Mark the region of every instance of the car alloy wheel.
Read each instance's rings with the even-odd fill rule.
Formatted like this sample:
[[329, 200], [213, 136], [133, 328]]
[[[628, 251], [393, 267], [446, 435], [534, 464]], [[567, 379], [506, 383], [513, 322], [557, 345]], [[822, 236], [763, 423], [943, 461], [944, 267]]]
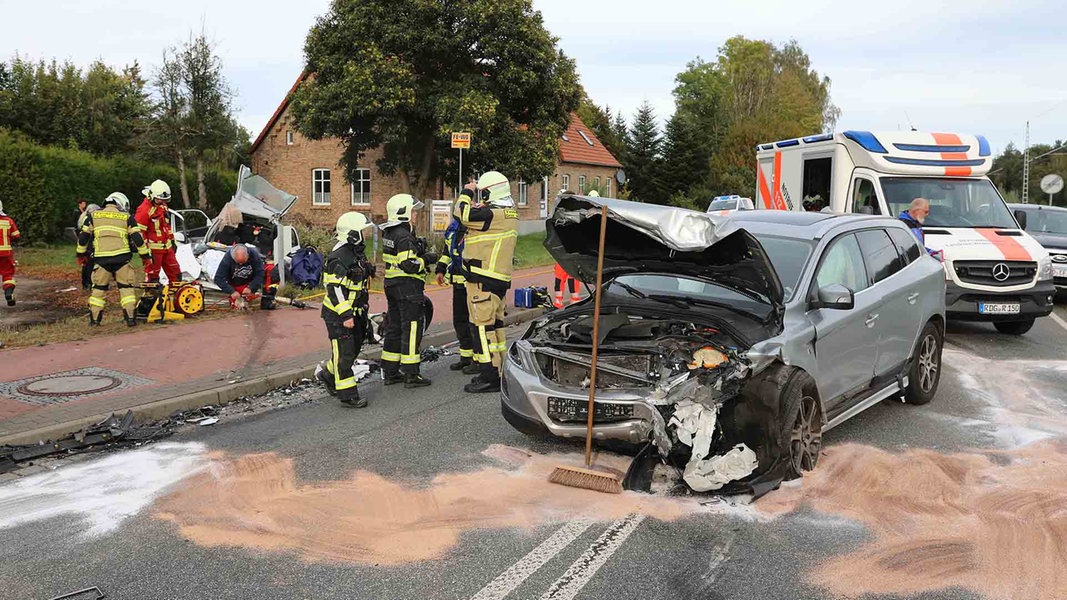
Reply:
[[793, 471], [798, 475], [815, 468], [821, 448], [821, 425], [818, 421], [818, 402], [811, 394], [805, 394], [800, 400], [800, 409], [797, 414], [792, 430], [790, 446], [790, 455]]
[[918, 359], [918, 364], [919, 386], [923, 393], [930, 393], [934, 387], [937, 380], [937, 372], [939, 368], [938, 341], [934, 335], [931, 333], [925, 336], [922, 342]]

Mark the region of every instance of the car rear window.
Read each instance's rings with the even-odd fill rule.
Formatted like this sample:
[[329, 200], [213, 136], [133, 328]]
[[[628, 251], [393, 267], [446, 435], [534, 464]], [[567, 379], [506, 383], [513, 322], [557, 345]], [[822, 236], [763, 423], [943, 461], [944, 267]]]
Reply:
[[875, 229], [856, 232], [857, 236], [872, 283], [877, 283], [887, 278], [902, 269], [904, 264], [899, 255], [895, 244], [884, 229]]

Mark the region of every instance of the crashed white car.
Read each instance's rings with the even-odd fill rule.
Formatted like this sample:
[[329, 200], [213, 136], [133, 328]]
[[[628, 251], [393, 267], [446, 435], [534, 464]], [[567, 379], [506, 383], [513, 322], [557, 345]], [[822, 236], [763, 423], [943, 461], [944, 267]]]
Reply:
[[267, 260], [273, 260], [278, 267], [278, 282], [284, 286], [292, 256], [301, 246], [296, 228], [282, 223], [282, 219], [297, 200], [297, 196], [277, 189], [263, 177], [252, 174], [248, 167], [242, 166], [239, 172], [237, 191], [219, 214], [239, 215], [236, 219], [210, 218], [198, 209], [171, 210], [171, 223], [177, 244], [176, 255], [186, 280], [199, 280], [205, 289], [218, 290], [212, 280], [227, 247], [239, 242], [255, 246]]

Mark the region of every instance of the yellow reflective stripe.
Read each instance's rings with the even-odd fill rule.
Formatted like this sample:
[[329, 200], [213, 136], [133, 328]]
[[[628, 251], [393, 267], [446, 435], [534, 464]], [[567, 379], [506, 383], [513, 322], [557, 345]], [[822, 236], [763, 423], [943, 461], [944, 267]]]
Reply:
[[485, 326], [478, 326], [478, 330], [482, 353], [473, 353], [473, 357], [477, 362], [486, 363], [491, 362], [491, 358], [489, 355], [489, 345]]
[[[86, 253], [88, 249], [87, 246], [84, 246], [79, 244], [76, 248], [76, 253], [81, 254]], [[2, 246], [0, 246], [0, 250], [7, 249], [9, 249]]]
[[421, 357], [418, 351], [417, 344], [418, 321], [411, 321], [409, 324], [409, 335], [408, 346], [409, 354], [405, 354], [401, 355], [401, 364], [417, 364], [421, 361]]
[[341, 390], [350, 389], [356, 387], [357, 382], [354, 376], [343, 378], [339, 377], [339, 368], [331, 368], [334, 364], [339, 363], [340, 357], [340, 350], [337, 340], [332, 340], [333, 358], [328, 363], [328, 371], [334, 375], [334, 386], [335, 390]]
[[120, 304], [124, 306], [135, 304], [137, 301], [135, 296], [132, 292], [128, 294], [121, 294]]
[[127, 228], [123, 227], [114, 226], [108, 225], [94, 225], [94, 230], [98, 232], [109, 232], [116, 233], [120, 235], [124, 235], [128, 233]]
[[103, 307], [105, 306], [105, 299], [94, 296], [89, 296], [88, 302], [90, 306]]
[[104, 251], [94, 250], [94, 257], [99, 258], [111, 257], [129, 253], [129, 248], [121, 248], [114, 250], [108, 251]]
[[381, 360], [389, 362], [398, 362], [402, 356], [399, 353], [384, 351], [381, 354]]
[[460, 348], [460, 351], [459, 351], [461, 358], [469, 358], [473, 357], [474, 353], [472, 349], [468, 349]]
[[510, 275], [506, 275], [478, 267], [472, 266], [469, 269], [472, 273], [492, 278], [501, 281], [509, 282], [513, 279]]

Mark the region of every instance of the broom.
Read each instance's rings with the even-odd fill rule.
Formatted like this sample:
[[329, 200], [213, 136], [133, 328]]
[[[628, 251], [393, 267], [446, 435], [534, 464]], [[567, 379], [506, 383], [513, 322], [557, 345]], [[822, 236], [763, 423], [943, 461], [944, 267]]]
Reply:
[[622, 484], [623, 474], [612, 469], [593, 467], [592, 462], [592, 440], [594, 413], [594, 401], [596, 385], [599, 342], [599, 325], [603, 268], [607, 221], [607, 206], [601, 206], [601, 223], [599, 241], [594, 307], [591, 363], [584, 467], [561, 465], [556, 467], [548, 479], [551, 483], [609, 493], [620, 493], [624, 490]]

